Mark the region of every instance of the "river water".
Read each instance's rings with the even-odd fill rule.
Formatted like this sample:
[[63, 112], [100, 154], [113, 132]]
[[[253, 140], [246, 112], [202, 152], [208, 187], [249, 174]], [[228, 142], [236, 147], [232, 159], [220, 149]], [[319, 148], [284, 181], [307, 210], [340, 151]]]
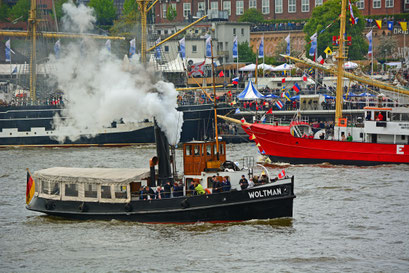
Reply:
[[[0, 272], [314, 272], [409, 272], [409, 165], [385, 165], [374, 167], [361, 167], [322, 165], [276, 165], [270, 168], [271, 174], [278, 174], [284, 167], [288, 175], [295, 175], [294, 217], [290, 219], [255, 221], [233, 224], [155, 225], [113, 221], [70, 221], [48, 217], [25, 209], [26, 167], [32, 171], [55, 166], [78, 167], [148, 167], [148, 160], [156, 153], [153, 146], [118, 148], [14, 149], [0, 150]], [[228, 157], [238, 162], [245, 154], [258, 158], [255, 145], [250, 144], [228, 145]], [[178, 151], [179, 166], [181, 164], [180, 151]]]

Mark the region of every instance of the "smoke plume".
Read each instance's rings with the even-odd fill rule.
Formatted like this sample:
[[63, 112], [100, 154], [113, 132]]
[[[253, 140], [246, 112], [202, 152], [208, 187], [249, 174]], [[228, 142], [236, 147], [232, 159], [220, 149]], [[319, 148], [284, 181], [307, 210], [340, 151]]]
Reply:
[[[61, 119], [58, 115], [54, 119], [54, 125], [58, 141], [62, 142], [67, 138], [74, 141], [87, 132], [88, 136], [93, 136], [115, 121], [122, 120], [126, 123], [133, 122], [138, 122], [155, 117], [158, 124], [166, 135], [170, 144], [177, 144], [179, 140], [183, 121], [183, 113], [177, 112], [177, 92], [172, 83], [155, 80], [155, 74], [153, 69], [140, 64], [136, 58], [121, 60], [111, 54], [106, 48], [90, 38], [62, 45], [59, 60], [51, 54], [49, 63], [54, 68], [51, 74], [57, 82], [59, 89], [63, 90], [65, 107], [61, 114], [67, 119]], [[71, 3], [65, 3], [62, 8], [65, 14], [63, 20], [65, 29], [83, 32], [90, 31], [95, 20], [92, 9], [81, 5], [77, 7]]]

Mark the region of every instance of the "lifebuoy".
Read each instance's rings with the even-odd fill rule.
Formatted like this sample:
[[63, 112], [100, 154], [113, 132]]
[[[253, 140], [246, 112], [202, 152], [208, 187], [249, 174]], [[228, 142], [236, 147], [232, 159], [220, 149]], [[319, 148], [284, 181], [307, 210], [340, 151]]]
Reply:
[[341, 127], [347, 127], [347, 119], [345, 118], [339, 118], [338, 121], [338, 126]]

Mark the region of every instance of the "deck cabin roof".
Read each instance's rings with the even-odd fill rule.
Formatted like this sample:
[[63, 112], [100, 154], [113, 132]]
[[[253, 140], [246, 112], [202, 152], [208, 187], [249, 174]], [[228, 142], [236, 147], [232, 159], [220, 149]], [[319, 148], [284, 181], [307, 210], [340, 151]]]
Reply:
[[47, 180], [55, 182], [88, 183], [98, 184], [107, 183], [111, 183], [126, 184], [134, 181], [138, 181], [149, 176], [149, 168], [141, 168], [137, 169], [133, 168], [75, 168], [59, 167], [55, 167], [41, 170], [34, 172], [34, 178], [36, 179]]

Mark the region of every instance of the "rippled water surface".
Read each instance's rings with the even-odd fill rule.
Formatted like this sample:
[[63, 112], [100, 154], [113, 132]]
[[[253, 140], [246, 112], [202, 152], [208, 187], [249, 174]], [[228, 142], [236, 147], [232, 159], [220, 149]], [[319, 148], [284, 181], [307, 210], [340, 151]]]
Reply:
[[[144, 147], [60, 149], [0, 149], [0, 272], [313, 272], [409, 272], [409, 165], [386, 165], [374, 167], [360, 167], [321, 165], [294, 166], [290, 165], [276, 165], [270, 168], [271, 173], [276, 174], [284, 167], [289, 175], [295, 175], [296, 182], [293, 218], [267, 221], [252, 221], [236, 224], [155, 225], [113, 221], [70, 221], [48, 217], [25, 209], [25, 199], [26, 167], [32, 171], [55, 166], [78, 167], [148, 167], [148, 160], [156, 153], [153, 146]], [[228, 155], [237, 162], [243, 155], [252, 155], [257, 159], [256, 147], [250, 144], [230, 145]]]

